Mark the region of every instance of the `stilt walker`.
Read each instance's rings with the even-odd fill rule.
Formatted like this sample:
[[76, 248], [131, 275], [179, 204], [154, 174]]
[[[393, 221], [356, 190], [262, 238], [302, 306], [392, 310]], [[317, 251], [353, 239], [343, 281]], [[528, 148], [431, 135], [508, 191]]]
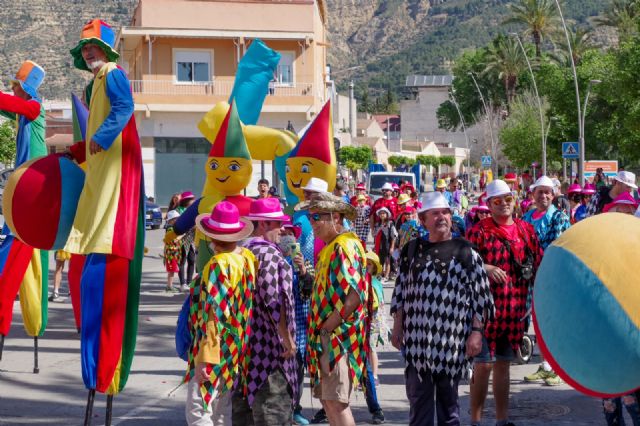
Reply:
[[[48, 294], [48, 252], [34, 248], [15, 238], [6, 223], [1, 232], [5, 237], [0, 246], [0, 359], [1, 361], [5, 337], [8, 333], [11, 325], [14, 300], [18, 291], [26, 333], [34, 338], [34, 373], [38, 374], [38, 337], [43, 335], [47, 324]], [[17, 130], [15, 168], [30, 160], [46, 155], [45, 134], [45, 111], [38, 90], [45, 76], [44, 70], [33, 61], [25, 61], [10, 84], [15, 95], [0, 93], [0, 115], [15, 121]]]
[[79, 43], [71, 51], [76, 68], [91, 72], [95, 75], [85, 91], [85, 99], [89, 109], [85, 142], [72, 146], [71, 153], [78, 162], [86, 161], [86, 175], [76, 214], [65, 250], [71, 253], [86, 255], [81, 278], [81, 361], [83, 382], [89, 391], [85, 422], [89, 425], [95, 392], [109, 394], [106, 418], [110, 420], [112, 396], [123, 390], [127, 381], [135, 347], [144, 235], [144, 195], [140, 144], [133, 115], [134, 107], [129, 81], [124, 71], [114, 63], [120, 57], [114, 49], [115, 33], [109, 25], [96, 18], [84, 26]]

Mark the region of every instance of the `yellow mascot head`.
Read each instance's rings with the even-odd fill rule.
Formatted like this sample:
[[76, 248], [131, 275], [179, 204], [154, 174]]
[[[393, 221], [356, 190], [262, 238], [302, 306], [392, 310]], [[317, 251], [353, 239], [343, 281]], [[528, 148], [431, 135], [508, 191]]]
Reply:
[[329, 100], [324, 106], [291, 153], [286, 161], [286, 181], [287, 187], [300, 201], [304, 200], [303, 189], [311, 177], [319, 178], [328, 182], [329, 192], [335, 188], [337, 170], [336, 165], [336, 157], [333, 138], [331, 107]]

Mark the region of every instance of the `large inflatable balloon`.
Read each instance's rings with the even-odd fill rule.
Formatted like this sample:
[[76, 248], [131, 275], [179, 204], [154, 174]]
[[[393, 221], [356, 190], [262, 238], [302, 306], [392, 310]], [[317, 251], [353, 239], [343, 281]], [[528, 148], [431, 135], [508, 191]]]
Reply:
[[638, 249], [640, 245], [640, 220], [634, 216], [617, 213], [606, 213], [581, 221], [569, 229], [547, 249], [537, 274], [534, 289], [534, 324], [541, 350], [560, 377], [577, 390], [592, 396], [609, 397], [627, 394], [640, 387], [640, 278], [638, 274]]
[[12, 173], [4, 190], [2, 203], [7, 225], [20, 240], [33, 247], [48, 250], [62, 249], [65, 245], [71, 229], [84, 182], [84, 172], [78, 165], [61, 154], [52, 154], [25, 163]]

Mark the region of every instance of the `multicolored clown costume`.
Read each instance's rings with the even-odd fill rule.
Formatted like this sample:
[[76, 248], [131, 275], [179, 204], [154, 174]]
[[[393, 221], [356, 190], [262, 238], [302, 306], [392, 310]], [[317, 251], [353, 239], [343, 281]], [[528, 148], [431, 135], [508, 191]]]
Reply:
[[[197, 200], [183, 212], [174, 225], [173, 232], [167, 232], [164, 242], [170, 241], [185, 233], [195, 226], [195, 220], [198, 215], [210, 212], [217, 203], [223, 200], [231, 202], [238, 208], [241, 216], [247, 215], [252, 199], [241, 194], [242, 190], [249, 184], [253, 170], [251, 159], [236, 106], [232, 103], [215, 137], [205, 166], [206, 178], [202, 197]], [[196, 269], [199, 273], [211, 256], [200, 233], [196, 230], [196, 243], [198, 247], [198, 255], [196, 263]]]
[[[86, 161], [86, 176], [77, 211], [65, 250], [71, 253], [86, 255], [81, 280], [81, 360], [83, 380], [91, 395], [96, 391], [112, 396], [123, 390], [127, 381], [135, 347], [144, 236], [144, 193], [140, 144], [133, 115], [134, 105], [127, 75], [114, 62], [120, 55], [113, 49], [115, 34], [109, 24], [95, 18], [83, 27], [79, 43], [71, 52], [76, 68], [89, 71], [82, 55], [82, 48], [89, 44], [100, 46], [109, 61], [101, 67], [87, 88], [85, 95], [89, 110], [85, 142], [72, 146], [72, 153], [78, 162]], [[90, 142], [96, 142], [101, 148], [100, 152], [91, 153]]]
[[[6, 237], [0, 246], [0, 333], [2, 341], [9, 331], [12, 319], [13, 306], [16, 294], [19, 291], [25, 329], [27, 334], [36, 338], [43, 335], [47, 324], [48, 260], [48, 252], [34, 248], [16, 239], [5, 223], [2, 234]], [[38, 90], [46, 73], [36, 62], [25, 61], [11, 82], [15, 95], [0, 93], [0, 115], [15, 121], [17, 130], [15, 167], [17, 168], [29, 160], [46, 155], [45, 134], [45, 112]], [[3, 349], [0, 344], [0, 360]], [[38, 373], [36, 365], [33, 373]]]
[[[296, 146], [289, 154], [286, 161], [286, 186], [295, 198], [292, 200], [286, 199], [291, 206], [305, 200], [303, 190], [311, 177], [320, 178], [327, 182], [329, 191], [333, 191], [336, 182], [337, 166], [333, 135], [331, 104], [328, 100]], [[314, 245], [315, 241], [312, 228], [305, 211], [298, 211], [293, 214], [293, 224], [302, 228], [302, 233], [299, 240], [302, 254], [308, 260], [314, 263]]]

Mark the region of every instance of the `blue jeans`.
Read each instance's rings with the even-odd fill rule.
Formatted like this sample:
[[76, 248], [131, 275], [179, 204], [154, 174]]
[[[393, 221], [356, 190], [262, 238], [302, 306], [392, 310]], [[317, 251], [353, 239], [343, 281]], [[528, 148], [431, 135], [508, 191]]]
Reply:
[[367, 359], [366, 364], [367, 374], [363, 378], [364, 383], [365, 387], [365, 395], [366, 403], [371, 414], [377, 411], [382, 410], [378, 402], [376, 389], [375, 385], [375, 381], [372, 370], [370, 366], [370, 363]]
[[622, 410], [622, 405], [624, 405], [632, 420], [633, 426], [640, 426], [640, 408], [638, 402], [637, 394], [624, 395], [626, 396], [609, 399], [603, 399], [603, 409], [606, 421], [608, 426], [624, 426], [625, 424], [624, 418]]

